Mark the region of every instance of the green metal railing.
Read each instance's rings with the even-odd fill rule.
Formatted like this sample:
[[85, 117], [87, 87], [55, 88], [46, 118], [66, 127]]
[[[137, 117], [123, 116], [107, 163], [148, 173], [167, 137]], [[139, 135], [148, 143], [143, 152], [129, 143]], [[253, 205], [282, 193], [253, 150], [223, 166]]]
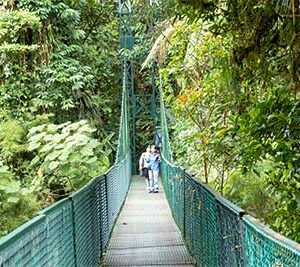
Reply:
[[60, 201], [39, 213], [36, 217], [20, 227], [0, 241], [0, 267], [11, 266], [93, 266], [97, 266], [103, 251], [106, 246], [115, 221], [124, 199], [128, 188], [131, 174], [131, 159], [128, 153], [128, 157], [116, 164], [105, 174], [95, 178], [81, 189], [66, 199]]
[[71, 266], [93, 267], [98, 265], [102, 254], [107, 245], [111, 232], [128, 190], [132, 171], [131, 162], [129, 123], [129, 99], [126, 83], [126, 73], [124, 69], [123, 78], [123, 86], [121, 114], [118, 146], [115, 164], [104, 174], [94, 178], [85, 186], [67, 198], [60, 201], [43, 210], [34, 218], [0, 240], [0, 267], [7, 267], [30, 266], [34, 267], [45, 266], [60, 266], [64, 267]]
[[174, 218], [182, 234], [191, 255], [194, 259], [197, 266], [208, 267], [213, 267], [217, 266], [224, 267], [246, 266], [253, 267], [293, 267], [300, 266], [300, 245], [278, 234], [256, 221], [253, 217], [246, 215], [244, 211], [221, 196], [199, 180], [194, 177], [182, 168], [177, 166], [172, 163], [172, 154], [169, 139], [165, 107], [163, 101], [162, 91], [160, 92], [161, 104], [160, 108], [161, 120], [161, 130], [163, 139], [161, 173], [164, 189]]

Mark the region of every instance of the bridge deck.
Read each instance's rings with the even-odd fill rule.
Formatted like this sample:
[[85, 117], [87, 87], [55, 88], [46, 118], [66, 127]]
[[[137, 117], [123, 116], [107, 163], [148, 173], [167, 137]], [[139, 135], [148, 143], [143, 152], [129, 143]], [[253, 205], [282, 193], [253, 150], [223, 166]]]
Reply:
[[175, 266], [188, 267], [192, 266], [190, 258], [182, 240], [180, 233], [173, 219], [163, 190], [156, 194], [152, 193], [150, 194], [145, 191], [144, 180], [138, 176], [134, 176], [130, 188], [126, 201], [114, 228], [102, 266]]

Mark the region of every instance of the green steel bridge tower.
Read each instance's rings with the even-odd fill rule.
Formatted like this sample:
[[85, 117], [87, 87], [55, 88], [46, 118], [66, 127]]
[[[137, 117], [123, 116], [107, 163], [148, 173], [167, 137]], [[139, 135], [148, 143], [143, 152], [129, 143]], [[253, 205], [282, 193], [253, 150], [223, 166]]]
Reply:
[[157, 137], [157, 132], [159, 120], [157, 108], [158, 96], [159, 96], [156, 84], [156, 67], [154, 62], [151, 69], [151, 93], [145, 93], [137, 92], [135, 88], [135, 83], [134, 76], [135, 78], [134, 58], [134, 46], [135, 40], [132, 29], [131, 8], [131, 2], [128, 0], [119, 0], [118, 5], [118, 9], [120, 25], [120, 45], [121, 55], [122, 79], [126, 79], [126, 91], [129, 97], [130, 115], [130, 133], [133, 173], [136, 173], [137, 169], [138, 153], [137, 146], [142, 144], [138, 144], [137, 135], [137, 129], [136, 124], [138, 120], [142, 120], [145, 114], [150, 115], [153, 122], [152, 131]]

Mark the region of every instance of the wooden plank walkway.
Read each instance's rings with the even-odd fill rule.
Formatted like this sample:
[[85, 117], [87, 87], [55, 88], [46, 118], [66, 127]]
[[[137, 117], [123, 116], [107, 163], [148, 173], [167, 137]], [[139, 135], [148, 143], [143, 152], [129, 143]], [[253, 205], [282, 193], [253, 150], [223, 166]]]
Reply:
[[193, 266], [191, 260], [185, 247], [179, 231], [172, 217], [164, 192], [160, 189], [160, 193], [149, 193], [145, 191], [144, 179], [138, 176], [133, 176], [132, 182], [130, 188], [126, 201], [114, 228], [102, 266], [172, 266], [189, 267]]

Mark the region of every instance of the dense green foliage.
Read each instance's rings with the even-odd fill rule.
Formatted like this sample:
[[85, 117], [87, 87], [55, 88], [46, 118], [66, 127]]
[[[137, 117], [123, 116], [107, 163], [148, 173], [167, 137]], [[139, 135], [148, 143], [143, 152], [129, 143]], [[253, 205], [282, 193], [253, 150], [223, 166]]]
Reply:
[[295, 1], [295, 6], [284, 7], [284, 2], [269, 2], [259, 3], [255, 1], [218, 2], [184, 1], [174, 3], [178, 16], [174, 19], [170, 19], [151, 51], [149, 57], [154, 58], [159, 64], [164, 92], [169, 104], [169, 117], [173, 131], [173, 143], [174, 153], [177, 161], [188, 168], [227, 197], [280, 232], [297, 241], [300, 241], [300, 203], [299, 198], [300, 178], [299, 174], [300, 162], [300, 153], [299, 138], [300, 134], [299, 69], [300, 55], [299, 44], [299, 3]]
[[114, 146], [114, 141], [117, 137], [120, 89], [119, 82], [119, 65], [118, 48], [119, 42], [117, 9], [114, 1], [89, 1], [22, 0], [18, 1], [0, 1], [0, 117], [1, 166], [0, 195], [0, 237], [31, 217], [40, 209], [69, 194], [85, 183], [92, 177], [108, 168]]
[[[39, 178], [43, 178], [42, 184], [46, 181], [50, 189], [55, 188], [59, 191], [69, 192], [74, 191], [84, 184], [89, 178], [105, 171], [109, 164], [108, 158], [100, 148], [110, 139], [102, 140], [102, 144], [95, 139], [91, 138], [91, 134], [97, 130], [91, 128], [86, 121], [82, 120], [72, 124], [69, 122], [59, 125], [49, 124], [40, 125], [31, 129], [29, 133], [29, 145], [28, 150], [38, 152], [30, 164], [39, 167], [38, 174]], [[98, 154], [103, 153], [101, 158]]]

